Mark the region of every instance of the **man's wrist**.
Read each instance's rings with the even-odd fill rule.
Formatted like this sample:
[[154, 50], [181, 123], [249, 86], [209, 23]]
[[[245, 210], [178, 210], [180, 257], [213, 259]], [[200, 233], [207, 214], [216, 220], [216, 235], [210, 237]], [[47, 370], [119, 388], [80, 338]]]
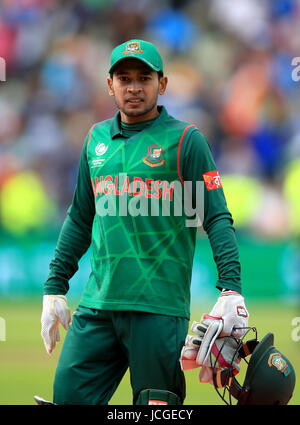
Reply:
[[225, 288], [224, 287], [221, 291], [221, 295], [241, 295], [241, 293], [240, 292]]
[[66, 295], [68, 291], [68, 289], [67, 289], [61, 285], [60, 286], [60, 282], [57, 282], [57, 284], [54, 284], [54, 281], [52, 285], [46, 283], [44, 286], [43, 291], [43, 295]]

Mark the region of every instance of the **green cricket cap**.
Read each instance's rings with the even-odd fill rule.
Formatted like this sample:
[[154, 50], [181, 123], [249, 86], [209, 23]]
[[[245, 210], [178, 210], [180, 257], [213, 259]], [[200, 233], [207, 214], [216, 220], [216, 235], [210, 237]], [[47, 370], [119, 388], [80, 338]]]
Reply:
[[111, 54], [111, 61], [110, 66], [109, 73], [112, 74], [114, 68], [120, 61], [125, 59], [132, 58], [137, 59], [143, 62], [155, 71], [163, 73], [163, 64], [162, 59], [156, 47], [152, 43], [142, 40], [137, 40], [129, 40], [114, 48]]

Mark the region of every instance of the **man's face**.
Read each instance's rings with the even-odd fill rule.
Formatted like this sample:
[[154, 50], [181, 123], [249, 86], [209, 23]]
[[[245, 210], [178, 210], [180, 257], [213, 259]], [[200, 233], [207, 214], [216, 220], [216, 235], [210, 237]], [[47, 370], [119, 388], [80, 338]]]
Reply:
[[140, 60], [132, 59], [123, 60], [115, 67], [112, 78], [108, 77], [109, 94], [115, 98], [116, 105], [120, 110], [122, 121], [130, 123], [141, 121], [154, 118], [158, 115], [157, 108], [158, 95], [165, 92], [167, 81], [167, 77], [158, 77], [158, 73], [154, 71]]

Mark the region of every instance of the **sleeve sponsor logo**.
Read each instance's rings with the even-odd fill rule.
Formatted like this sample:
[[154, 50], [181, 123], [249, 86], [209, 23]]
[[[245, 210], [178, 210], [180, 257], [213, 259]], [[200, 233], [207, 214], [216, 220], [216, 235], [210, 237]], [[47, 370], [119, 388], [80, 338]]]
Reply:
[[217, 170], [209, 172], [208, 172], [202, 175], [207, 189], [209, 191], [215, 189], [222, 188], [222, 186], [220, 176], [218, 171]]

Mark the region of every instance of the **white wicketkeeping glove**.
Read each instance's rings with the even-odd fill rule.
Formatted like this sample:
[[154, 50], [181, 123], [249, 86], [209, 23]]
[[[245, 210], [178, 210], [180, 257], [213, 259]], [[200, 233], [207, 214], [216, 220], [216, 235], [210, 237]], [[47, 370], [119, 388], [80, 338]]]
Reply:
[[201, 322], [193, 321], [191, 328], [191, 332], [195, 333], [198, 336], [187, 335], [184, 346], [182, 349], [180, 359], [181, 367], [183, 371], [196, 368], [205, 365], [209, 365], [208, 361], [210, 353], [215, 342], [222, 330], [222, 321], [210, 318], [205, 314]]
[[233, 338], [226, 338], [220, 337], [223, 323], [221, 319], [213, 319], [208, 315], [204, 315], [201, 322], [194, 321], [190, 330], [198, 336], [187, 335], [185, 342], [185, 346], [182, 348], [180, 360], [182, 371], [201, 367], [199, 378], [201, 382], [208, 382], [213, 384], [213, 373], [220, 369], [228, 368], [232, 370], [235, 375], [239, 372], [239, 365], [240, 359], [236, 350], [238, 345], [237, 341]]
[[43, 309], [41, 319], [41, 323], [42, 327], [41, 331], [41, 335], [43, 339], [45, 347], [48, 353], [51, 354], [56, 345], [56, 342], [60, 341], [59, 323], [61, 323], [64, 328], [68, 330], [71, 319], [70, 309], [68, 307], [67, 302], [67, 298], [63, 295], [43, 295]]
[[209, 314], [211, 316], [214, 318], [222, 319], [223, 323], [223, 327], [222, 331], [221, 336], [229, 335], [231, 334], [239, 338], [245, 334], [246, 330], [244, 329], [238, 329], [248, 327], [249, 314], [247, 310], [245, 305], [243, 296], [239, 293], [234, 291], [227, 290], [223, 290], [216, 303], [213, 308]]

